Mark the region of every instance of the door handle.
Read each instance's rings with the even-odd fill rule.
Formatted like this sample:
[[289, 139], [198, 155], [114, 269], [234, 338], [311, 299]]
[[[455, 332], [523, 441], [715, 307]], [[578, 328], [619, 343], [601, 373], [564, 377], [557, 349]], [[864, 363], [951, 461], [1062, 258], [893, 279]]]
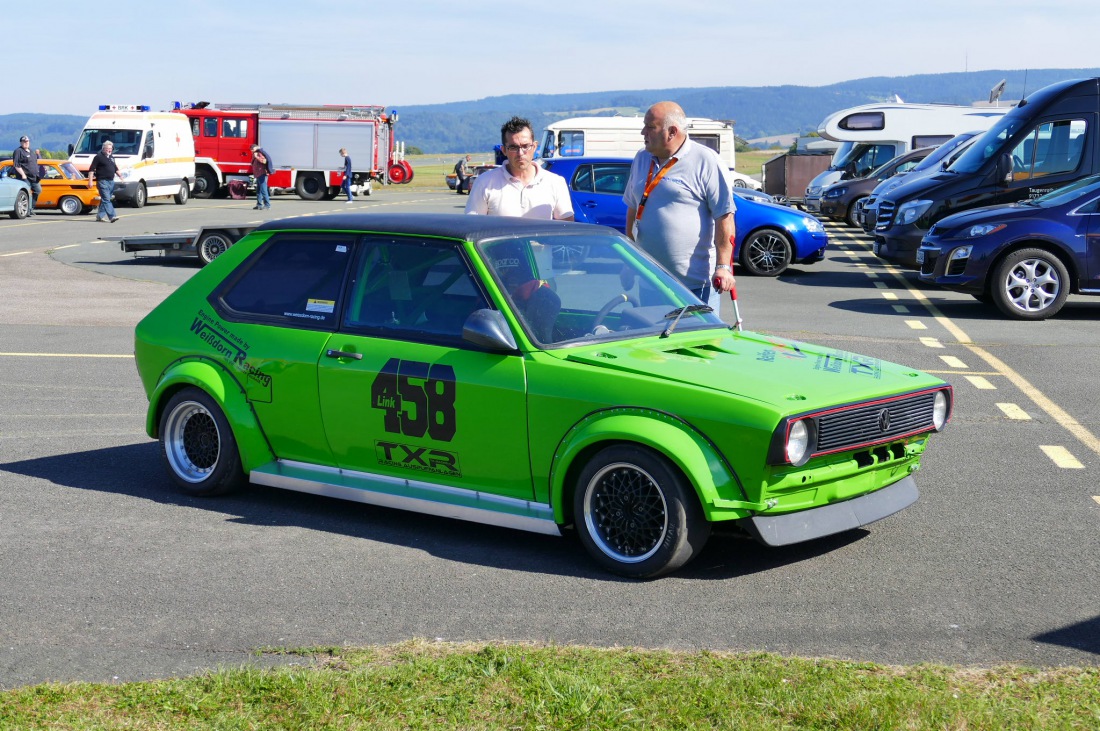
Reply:
[[596, 208], [598, 204], [596, 202], [590, 201], [586, 201], [582, 203], [582, 205], [587, 208]]
[[354, 353], [332, 349], [328, 349], [326, 352], [326, 356], [332, 358], [350, 358], [356, 360], [362, 360], [363, 356], [359, 353]]

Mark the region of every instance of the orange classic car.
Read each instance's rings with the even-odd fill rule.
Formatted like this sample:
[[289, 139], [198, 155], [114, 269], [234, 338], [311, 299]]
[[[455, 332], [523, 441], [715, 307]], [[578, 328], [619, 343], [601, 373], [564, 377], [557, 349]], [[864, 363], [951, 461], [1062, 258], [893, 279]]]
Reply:
[[[39, 181], [42, 190], [35, 204], [35, 210], [58, 209], [65, 215], [74, 215], [90, 212], [98, 206], [100, 198], [96, 189], [88, 187], [88, 182], [85, 176], [66, 160], [39, 158]], [[11, 167], [11, 159], [0, 162], [0, 170]]]

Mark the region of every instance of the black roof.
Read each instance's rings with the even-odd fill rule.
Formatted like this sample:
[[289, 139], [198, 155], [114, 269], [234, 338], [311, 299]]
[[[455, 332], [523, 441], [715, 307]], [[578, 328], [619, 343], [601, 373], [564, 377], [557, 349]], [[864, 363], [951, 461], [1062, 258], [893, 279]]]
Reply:
[[309, 230], [368, 232], [419, 235], [474, 241], [505, 236], [532, 236], [571, 233], [590, 235], [597, 232], [613, 234], [619, 233], [611, 228], [580, 223], [499, 216], [452, 214], [414, 213], [369, 213], [342, 212], [329, 214], [288, 218], [269, 221], [257, 227], [256, 231]]

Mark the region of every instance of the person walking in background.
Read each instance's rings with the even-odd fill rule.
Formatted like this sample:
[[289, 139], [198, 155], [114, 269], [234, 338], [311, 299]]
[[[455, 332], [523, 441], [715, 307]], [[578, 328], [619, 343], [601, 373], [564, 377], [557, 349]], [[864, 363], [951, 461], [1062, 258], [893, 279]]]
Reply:
[[574, 215], [567, 183], [563, 177], [544, 169], [534, 161], [535, 144], [530, 124], [525, 118], [513, 117], [501, 127], [502, 145], [508, 162], [476, 177], [465, 208], [466, 214], [496, 215], [573, 221]]
[[343, 158], [342, 189], [347, 197], [345, 204], [349, 204], [353, 202], [353, 197], [351, 188], [353, 176], [352, 169], [352, 161], [345, 148], [340, 148], [339, 153]]
[[253, 209], [270, 209], [270, 194], [268, 184], [268, 176], [272, 169], [272, 162], [264, 150], [254, 143], [250, 148], [252, 152], [251, 173], [256, 180], [257, 196], [257, 203]]
[[469, 192], [466, 188], [466, 182], [469, 176], [469, 164], [471, 160], [471, 156], [467, 155], [457, 162], [454, 168], [457, 177], [456, 194], [462, 195], [465, 192]]
[[635, 155], [623, 200], [627, 207], [627, 235], [677, 277], [702, 300], [718, 312], [721, 293], [731, 290], [735, 283], [732, 266], [735, 206], [721, 160], [713, 150], [691, 141], [686, 133], [687, 118], [678, 104], [666, 101], [655, 104], [645, 114], [642, 131], [645, 147]]
[[12, 167], [18, 177], [28, 183], [31, 189], [29, 216], [35, 216], [34, 206], [42, 190], [39, 180], [38, 151], [30, 149], [30, 138], [24, 134], [20, 139], [20, 145], [13, 151]]
[[113, 223], [118, 220], [112, 199], [116, 176], [122, 178], [113, 156], [113, 142], [109, 140], [103, 143], [100, 152], [95, 155], [88, 169], [88, 188], [96, 186], [100, 197], [100, 201], [96, 216], [96, 222], [104, 222], [108, 220]]

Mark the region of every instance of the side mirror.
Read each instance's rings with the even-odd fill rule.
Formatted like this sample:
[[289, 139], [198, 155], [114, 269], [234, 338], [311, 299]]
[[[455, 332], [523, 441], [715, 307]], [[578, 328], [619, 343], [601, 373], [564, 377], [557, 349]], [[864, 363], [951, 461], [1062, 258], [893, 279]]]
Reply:
[[68, 153], [70, 157], [72, 156], [75, 149], [74, 145], [70, 143], [68, 146]]
[[998, 158], [994, 173], [994, 178], [997, 184], [1002, 187], [1006, 187], [1012, 182], [1013, 166], [1013, 161], [1010, 154], [1005, 153]]
[[463, 327], [463, 339], [473, 344], [494, 352], [515, 352], [518, 346], [502, 313], [496, 310], [484, 309], [479, 309], [470, 314]]

